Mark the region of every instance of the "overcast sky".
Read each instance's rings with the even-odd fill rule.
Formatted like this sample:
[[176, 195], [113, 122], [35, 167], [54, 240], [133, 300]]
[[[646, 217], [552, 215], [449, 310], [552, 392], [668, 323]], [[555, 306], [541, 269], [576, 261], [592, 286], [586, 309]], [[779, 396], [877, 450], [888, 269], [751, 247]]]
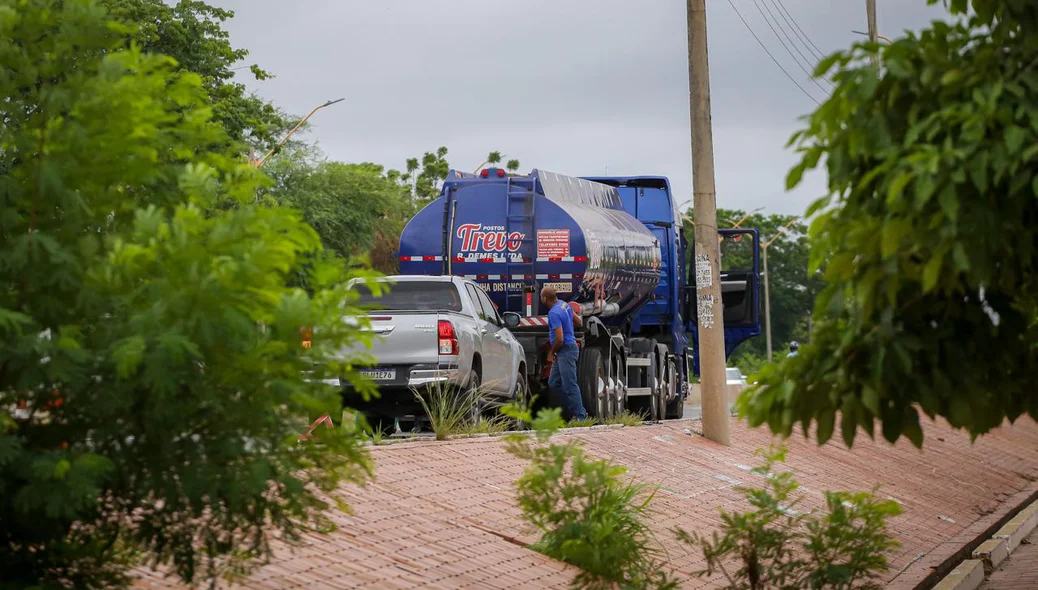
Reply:
[[[315, 114], [310, 135], [331, 158], [350, 162], [371, 161], [401, 169], [406, 158], [447, 145], [453, 166], [472, 171], [492, 149], [521, 160], [523, 171], [538, 168], [575, 176], [661, 174], [670, 177], [679, 203], [691, 199], [691, 185], [685, 1], [678, 0], [208, 0], [237, 14], [228, 25], [234, 45], [250, 50], [249, 63], [256, 63], [277, 77], [261, 82], [246, 80], [252, 90], [299, 116], [326, 100], [344, 97], [346, 101]], [[817, 173], [792, 193], [784, 191], [784, 177], [797, 158], [783, 147], [806, 113], [823, 97], [826, 83], [815, 84], [798, 64], [815, 49], [800, 39], [804, 35], [825, 54], [861, 39], [851, 31], [867, 29], [864, 0], [730, 0], [708, 0], [708, 26], [718, 207], [750, 209], [766, 205], [768, 213], [799, 213], [824, 190], [823, 177]], [[920, 0], [878, 0], [879, 33], [893, 38], [906, 29], [918, 29], [944, 13]], [[782, 71], [753, 37], [754, 32], [803, 91]]]

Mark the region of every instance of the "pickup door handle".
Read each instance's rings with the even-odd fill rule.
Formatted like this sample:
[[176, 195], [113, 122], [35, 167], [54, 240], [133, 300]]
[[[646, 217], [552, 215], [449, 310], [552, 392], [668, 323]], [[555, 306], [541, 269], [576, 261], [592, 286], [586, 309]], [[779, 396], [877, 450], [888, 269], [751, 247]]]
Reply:
[[486, 327], [481, 327], [480, 329], [480, 333], [483, 335], [487, 334], [488, 330]]
[[500, 341], [504, 339], [500, 333], [498, 333], [494, 335], [494, 338]]

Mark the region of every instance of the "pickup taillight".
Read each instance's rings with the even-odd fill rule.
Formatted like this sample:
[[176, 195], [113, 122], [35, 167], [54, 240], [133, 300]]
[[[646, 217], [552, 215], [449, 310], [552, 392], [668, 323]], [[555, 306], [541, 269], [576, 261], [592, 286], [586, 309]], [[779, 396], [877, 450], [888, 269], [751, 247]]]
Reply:
[[446, 320], [439, 320], [438, 325], [438, 351], [440, 355], [449, 355], [453, 356], [458, 354], [459, 346], [454, 327], [450, 321]]

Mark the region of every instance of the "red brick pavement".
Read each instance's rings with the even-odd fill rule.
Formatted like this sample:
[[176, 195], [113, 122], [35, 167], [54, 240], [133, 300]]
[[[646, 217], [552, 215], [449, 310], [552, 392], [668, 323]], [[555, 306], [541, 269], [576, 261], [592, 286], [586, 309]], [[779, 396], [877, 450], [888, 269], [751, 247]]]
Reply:
[[[240, 588], [563, 588], [573, 576], [573, 570], [523, 547], [535, 538], [523, 531], [512, 487], [524, 466], [506, 453], [500, 440], [480, 438], [445, 442], [417, 442], [372, 448], [378, 477], [369, 487], [344, 489], [356, 513], [332, 515], [340, 530], [332, 534], [308, 536], [299, 548], [276, 547], [273, 562], [258, 569]], [[881, 494], [898, 500], [905, 513], [891, 522], [891, 530], [903, 544], [892, 557], [892, 569], [885, 579], [899, 587], [912, 587], [957, 547], [971, 540], [972, 530], [1009, 508], [1009, 502], [1038, 488], [1038, 424], [1023, 420], [969, 443], [969, 437], [938, 424], [925, 425], [925, 452], [903, 442], [895, 446], [862, 438], [851, 452], [834, 442], [820, 448], [800, 435], [791, 438], [788, 466], [801, 482], [805, 507], [821, 507], [823, 490], [860, 490], [882, 485]], [[584, 440], [591, 455], [610, 457], [628, 466], [635, 479], [663, 486], [654, 503], [654, 527], [667, 550], [667, 562], [688, 588], [712, 587], [715, 581], [689, 577], [704, 564], [700, 553], [674, 539], [673, 527], [708, 532], [719, 525], [718, 509], [736, 510], [746, 507], [733, 485], [764, 483], [748, 469], [760, 463], [753, 450], [770, 443], [771, 434], [732, 422], [733, 447], [726, 448], [684, 432], [693, 422], [671, 422], [659, 425], [560, 434]], [[148, 570], [139, 571], [138, 588], [176, 588], [175, 584]]]
[[1030, 535], [1026, 541], [1011, 554], [1009, 559], [999, 569], [992, 573], [986, 582], [981, 586], [981, 590], [1033, 590], [1038, 589], [1038, 530]]

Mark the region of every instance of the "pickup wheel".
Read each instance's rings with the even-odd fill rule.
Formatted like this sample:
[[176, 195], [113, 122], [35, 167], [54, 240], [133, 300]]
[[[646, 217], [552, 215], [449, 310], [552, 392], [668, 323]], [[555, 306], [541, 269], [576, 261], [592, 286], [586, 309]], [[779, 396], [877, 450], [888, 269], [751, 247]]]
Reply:
[[482, 410], [482, 403], [483, 391], [482, 393], [481, 367], [478, 362], [474, 362], [472, 372], [470, 376], [468, 388], [462, 402], [468, 406], [466, 409], [470, 419], [471, 424], [477, 424], [481, 418]]
[[[514, 402], [519, 408], [530, 409], [531, 405], [530, 392], [525, 366], [520, 366], [517, 378]], [[527, 430], [531, 426], [524, 421], [516, 419], [513, 425], [516, 430]]]
[[608, 392], [607, 369], [603, 361], [603, 355], [600, 349], [591, 347], [583, 350], [580, 356], [578, 375], [578, 383], [580, 387], [583, 403], [588, 416], [592, 418], [603, 419], [610, 417], [611, 410]]

